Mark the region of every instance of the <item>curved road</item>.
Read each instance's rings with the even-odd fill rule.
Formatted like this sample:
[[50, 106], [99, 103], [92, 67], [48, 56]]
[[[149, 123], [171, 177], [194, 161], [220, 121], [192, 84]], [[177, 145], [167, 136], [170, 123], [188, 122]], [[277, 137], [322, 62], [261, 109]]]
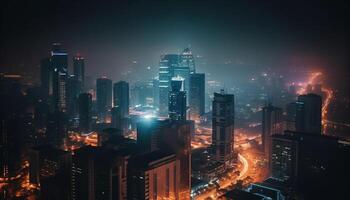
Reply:
[[237, 179], [239, 180], [240, 179], [244, 178], [244, 175], [245, 177], [247, 173], [249, 168], [249, 164], [247, 159], [243, 156], [240, 154], [238, 154], [238, 158], [241, 163], [242, 163], [243, 167], [242, 172], [241, 170], [240, 174]]

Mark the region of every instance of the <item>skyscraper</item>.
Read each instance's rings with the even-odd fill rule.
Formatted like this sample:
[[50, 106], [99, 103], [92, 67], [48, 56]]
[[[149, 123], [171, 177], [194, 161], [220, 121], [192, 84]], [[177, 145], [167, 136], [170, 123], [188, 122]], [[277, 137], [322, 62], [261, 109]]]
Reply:
[[159, 107], [159, 80], [157, 76], [156, 78], [155, 78], [151, 81], [153, 81], [153, 106], [157, 108]]
[[155, 151], [153, 152], [144, 154], [131, 158], [128, 167], [128, 199], [136, 199], [140, 200], [153, 199], [182, 199], [179, 194], [180, 174], [180, 164], [175, 155], [170, 153], [159, 151]]
[[194, 57], [190, 48], [185, 48], [181, 54], [180, 57], [180, 61], [182, 66], [187, 67], [188, 67], [191, 74], [196, 73], [196, 68], [195, 64]]
[[52, 96], [53, 88], [53, 69], [51, 63], [51, 59], [50, 57], [41, 60], [40, 69], [41, 67], [41, 89], [46, 100], [48, 100], [49, 96]]
[[230, 94], [225, 94], [224, 89], [219, 93], [214, 93], [214, 99], [212, 107], [213, 111], [212, 112], [212, 143], [213, 151], [215, 160], [227, 164], [232, 160], [234, 153], [234, 95]]
[[[0, 74], [0, 87], [1, 85], [0, 94], [1, 101], [0, 128], [0, 179], [5, 183], [13, 177], [15, 177], [21, 172], [22, 166], [23, 155], [25, 144], [24, 146], [25, 138], [26, 134], [23, 129], [24, 126], [23, 121], [25, 106], [23, 95], [21, 91], [20, 81], [12, 78], [4, 77], [3, 74]], [[0, 192], [3, 197], [4, 192], [6, 189]]]
[[119, 107], [121, 115], [123, 118], [128, 116], [129, 114], [129, 85], [127, 82], [123, 81], [118, 81], [120, 82], [115, 83], [113, 89], [113, 99], [114, 107]]
[[66, 200], [70, 199], [71, 181], [70, 173], [71, 171], [71, 161], [72, 153], [58, 149], [53, 148], [49, 146], [38, 146], [30, 149], [29, 154], [29, 179], [30, 183], [40, 186], [40, 197], [43, 199], [59, 199]]
[[67, 80], [67, 113], [70, 118], [72, 118], [76, 117], [78, 110], [78, 99], [80, 92], [80, 82], [76, 79], [75, 75], [70, 75], [68, 79]]
[[204, 114], [205, 112], [205, 74], [196, 73], [192, 73], [191, 75], [190, 73], [190, 87], [189, 98], [190, 118], [192, 120], [198, 121], [200, 120], [200, 116]]
[[140, 122], [137, 126], [137, 142], [142, 148], [143, 152], [150, 152], [160, 150], [164, 152], [173, 152], [176, 156], [180, 163], [180, 172], [179, 199], [190, 200], [191, 180], [191, 121], [181, 121], [163, 120], [147, 119]]
[[179, 64], [179, 56], [176, 54], [167, 54], [162, 56], [160, 61], [159, 64], [159, 115], [162, 117], [168, 117], [168, 96], [170, 89], [171, 85], [170, 84], [171, 79], [174, 75], [174, 68], [178, 66]]
[[118, 199], [127, 200], [126, 193], [127, 176], [126, 172], [127, 160], [129, 156], [124, 153], [101, 147], [86, 146], [77, 150], [73, 156], [72, 173], [72, 199], [75, 200], [98, 199]]
[[271, 177], [281, 180], [285, 181], [289, 181], [289, 179], [297, 177], [297, 167], [296, 163], [297, 149], [297, 143], [294, 141], [292, 136], [276, 134], [271, 136], [271, 152], [269, 160], [270, 160], [269, 164], [270, 172]]
[[92, 104], [92, 95], [88, 93], [83, 93], [79, 95], [79, 128], [81, 132], [87, 133], [91, 130]]
[[300, 95], [298, 98], [298, 102], [296, 102], [302, 106], [302, 109], [298, 109], [296, 115], [296, 127], [297, 131], [306, 132], [317, 134], [321, 134], [322, 111], [322, 97], [318, 95], [314, 94], [308, 94], [304, 95]]
[[181, 77], [173, 77], [171, 81], [171, 90], [169, 93], [169, 109], [168, 107], [169, 113], [169, 117], [171, 120], [175, 120], [182, 121], [186, 120], [186, 93], [183, 89], [184, 85], [184, 79]]
[[262, 148], [265, 155], [268, 159], [270, 156], [270, 147], [271, 135], [276, 134], [281, 134], [283, 133], [282, 114], [282, 110], [281, 108], [275, 107], [270, 104], [262, 109]]
[[53, 97], [53, 107], [55, 111], [58, 111], [65, 112], [67, 108], [66, 95], [66, 88], [68, 72], [68, 66], [67, 53], [63, 50], [61, 48], [61, 44], [59, 43], [53, 43], [53, 48], [51, 52], [51, 66], [53, 70], [53, 85], [52, 83], [53, 89], [52, 95]]
[[77, 54], [73, 59], [73, 69], [74, 75], [79, 82], [80, 84], [80, 92], [82, 92], [84, 91], [85, 73], [85, 59], [79, 54]]
[[111, 109], [112, 105], [112, 81], [106, 77], [101, 77], [103, 78], [98, 78], [96, 82], [96, 98], [97, 110], [100, 122], [101, 121], [105, 121], [109, 110]]

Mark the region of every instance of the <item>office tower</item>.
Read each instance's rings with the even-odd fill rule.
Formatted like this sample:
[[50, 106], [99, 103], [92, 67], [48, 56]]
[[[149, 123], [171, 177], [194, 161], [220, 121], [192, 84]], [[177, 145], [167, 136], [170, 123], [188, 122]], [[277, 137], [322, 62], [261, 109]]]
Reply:
[[137, 123], [137, 144], [139, 145], [143, 152], [148, 152], [155, 151], [159, 149], [159, 138], [163, 127], [167, 125], [167, 121], [163, 121], [154, 119], [142, 119], [141, 121]]
[[52, 102], [54, 111], [65, 112], [67, 108], [66, 96], [67, 80], [68, 72], [68, 68], [67, 53], [63, 50], [61, 48], [61, 44], [59, 43], [53, 43], [53, 48], [51, 52], [50, 64], [53, 70], [53, 77], [52, 81], [53, 81], [52, 87], [53, 85], [52, 97], [53, 101]]
[[58, 149], [53, 148], [49, 146], [38, 146], [30, 149], [29, 154], [29, 182], [36, 185], [40, 186], [40, 195], [42, 199], [58, 199], [66, 200], [70, 199], [71, 179], [71, 153]]
[[285, 130], [294, 131], [296, 131], [296, 114], [298, 109], [302, 109], [302, 105], [300, 103], [296, 102], [292, 102], [288, 104], [287, 103], [286, 110], [286, 125]]
[[99, 120], [103, 122], [104, 121], [106, 120], [106, 117], [109, 110], [111, 109], [112, 105], [112, 81], [106, 77], [101, 77], [103, 78], [98, 78], [96, 82], [96, 101], [97, 111], [99, 116]]
[[270, 147], [271, 135], [276, 134], [281, 134], [283, 133], [282, 114], [282, 109], [277, 107], [275, 107], [270, 104], [262, 109], [262, 148], [265, 155], [268, 159], [270, 156]]
[[91, 130], [92, 112], [92, 95], [88, 93], [83, 93], [79, 95], [79, 128], [81, 132], [87, 133]]
[[195, 64], [194, 57], [190, 48], [185, 48], [181, 54], [180, 55], [180, 64], [185, 67], [189, 68], [191, 74], [196, 73], [196, 69]]
[[72, 165], [72, 200], [100, 199], [111, 200], [117, 199], [126, 200], [127, 198], [127, 166], [129, 155], [125, 153], [101, 147], [96, 147], [86, 146], [79, 149], [74, 153]]
[[65, 113], [63, 112], [55, 111], [57, 112], [49, 113], [46, 128], [46, 135], [48, 144], [49, 144], [55, 147], [59, 148], [61, 147], [63, 143], [65, 138], [67, 138], [67, 119]]
[[124, 117], [122, 116], [120, 107], [113, 107], [111, 110], [111, 127], [117, 129], [118, 133], [122, 135], [125, 135], [123, 134], [127, 133], [128, 127], [128, 119], [130, 118]]
[[[0, 95], [1, 100], [0, 129], [0, 178], [5, 184], [11, 178], [19, 175], [21, 168], [24, 149], [24, 144], [25, 134], [22, 128], [23, 124], [23, 116], [25, 109], [25, 104], [23, 96], [21, 92], [21, 86], [19, 80], [11, 77], [6, 77], [6, 75], [0, 74], [0, 88], [1, 86]], [[3, 191], [0, 191], [1, 195], [4, 195]], [[6, 192], [8, 190], [3, 190]]]
[[153, 106], [156, 108], [160, 107], [159, 106], [159, 81], [158, 77], [156, 78], [154, 78], [153, 81]]
[[121, 115], [123, 118], [128, 116], [129, 114], [129, 85], [127, 82], [123, 81], [118, 81], [120, 82], [115, 83], [113, 89], [113, 99], [114, 107], [119, 107], [121, 114]]
[[212, 106], [212, 140], [213, 140], [212, 144], [214, 157], [216, 161], [223, 162], [227, 165], [232, 160], [234, 152], [234, 95], [230, 94], [225, 94], [224, 89], [219, 93], [214, 93], [214, 98]]
[[67, 113], [69, 117], [71, 119], [76, 117], [78, 113], [78, 98], [80, 93], [81, 93], [80, 87], [80, 82], [76, 79], [75, 75], [70, 75], [68, 79], [67, 80]]
[[53, 69], [51, 63], [51, 59], [50, 57], [41, 60], [40, 69], [41, 67], [41, 89], [43, 93], [45, 100], [48, 100], [49, 96], [52, 96], [53, 90]]
[[80, 84], [80, 89], [79, 87], [80, 92], [83, 92], [85, 89], [84, 83], [85, 81], [85, 59], [79, 54], [77, 54], [73, 59], [73, 72], [76, 79]]
[[153, 104], [153, 87], [151, 82], [136, 82], [130, 92], [131, 100], [131, 105], [134, 106], [149, 106]]
[[170, 89], [171, 85], [170, 84], [171, 79], [174, 75], [174, 68], [178, 66], [179, 64], [179, 56], [175, 54], [167, 54], [162, 56], [160, 61], [159, 64], [159, 115], [162, 117], [168, 117], [168, 96]]
[[182, 66], [179, 64], [178, 66], [174, 67], [174, 73], [173, 77], [180, 77], [184, 79], [183, 82], [183, 90], [187, 92], [185, 93], [189, 93], [190, 81], [190, 71], [188, 67], [184, 66]]
[[284, 181], [290, 181], [288, 180], [297, 176], [296, 155], [297, 157], [297, 142], [295, 142], [292, 136], [288, 135], [283, 135], [277, 134], [271, 136], [271, 150], [269, 168], [270, 166], [270, 173], [271, 177]]
[[270, 169], [271, 175], [272, 177], [283, 181], [292, 185], [308, 199], [314, 195], [324, 194], [325, 190], [332, 193], [335, 191], [339, 191], [342, 184], [338, 184], [337, 181], [329, 181], [349, 174], [347, 169], [342, 169], [335, 167], [338, 166], [349, 165], [348, 159], [342, 156], [342, 150], [349, 152], [349, 149], [346, 150], [341, 147], [339, 139], [333, 137], [317, 134], [313, 134], [302, 132], [285, 131], [284, 135], [272, 135], [272, 149]]
[[192, 73], [191, 75], [190, 73], [190, 83], [189, 98], [190, 118], [190, 119], [198, 122], [200, 120], [200, 116], [204, 114], [205, 112], [205, 74], [196, 73]]
[[171, 90], [169, 93], [169, 105], [168, 109], [169, 113], [169, 117], [171, 120], [175, 120], [182, 121], [186, 120], [186, 92], [183, 90], [184, 86], [184, 79], [181, 77], [173, 77], [171, 80]]
[[191, 181], [191, 122], [189, 121], [155, 120], [157, 119], [145, 119], [147, 120], [140, 121], [137, 125], [137, 142], [143, 152], [150, 152], [159, 150], [165, 152], [171, 152], [175, 153], [177, 158], [180, 162], [180, 180], [179, 191], [180, 199], [190, 199]]
[[308, 94], [304, 95], [300, 95], [298, 98], [298, 102], [296, 103], [300, 104], [303, 108], [298, 110], [296, 114], [296, 129], [297, 131], [306, 132], [317, 134], [321, 134], [322, 109], [322, 97], [318, 95], [314, 94]]
[[179, 179], [180, 175], [180, 164], [175, 155], [161, 151], [155, 151], [153, 152], [144, 154], [131, 158], [128, 167], [128, 199], [146, 200], [147, 199], [182, 199], [179, 195], [179, 188], [178, 188], [180, 181]]

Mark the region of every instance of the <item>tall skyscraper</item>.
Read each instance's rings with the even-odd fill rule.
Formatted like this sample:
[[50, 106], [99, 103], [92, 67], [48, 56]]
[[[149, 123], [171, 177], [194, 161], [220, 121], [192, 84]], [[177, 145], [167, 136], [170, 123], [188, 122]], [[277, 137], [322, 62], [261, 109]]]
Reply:
[[42, 58], [40, 67], [41, 69], [41, 89], [46, 100], [48, 100], [49, 97], [52, 96], [53, 90], [53, 69], [51, 63], [51, 57], [43, 59]]
[[70, 198], [71, 186], [71, 179], [70, 175], [71, 169], [71, 161], [72, 153], [58, 149], [53, 148], [49, 146], [38, 146], [30, 149], [29, 154], [29, 179], [30, 183], [40, 186], [40, 197], [43, 199], [57, 199], [68, 200], [72, 198]]
[[180, 61], [182, 66], [190, 68], [189, 69], [191, 74], [196, 73], [196, 69], [194, 57], [190, 48], [185, 48], [181, 54], [180, 57]]
[[55, 111], [65, 112], [67, 108], [66, 89], [67, 85], [68, 67], [67, 53], [63, 50], [61, 48], [61, 44], [59, 43], [53, 43], [53, 48], [51, 52], [51, 64], [53, 71], [53, 85], [52, 83], [53, 89], [52, 95], [53, 97], [53, 107]]
[[70, 75], [68, 79], [67, 80], [67, 113], [70, 118], [75, 118], [78, 112], [78, 99], [80, 92], [80, 86], [81, 88], [80, 82], [76, 79], [75, 75]]
[[169, 109], [168, 107], [169, 113], [169, 118], [172, 120], [182, 121], [186, 120], [186, 92], [183, 90], [184, 86], [184, 79], [181, 77], [173, 77], [171, 81], [171, 90], [169, 93]]
[[321, 134], [322, 116], [322, 97], [318, 95], [314, 94], [308, 94], [304, 95], [300, 95], [298, 98], [298, 102], [296, 102], [302, 106], [302, 109], [298, 109], [296, 115], [296, 127], [297, 131], [306, 132], [317, 134]]
[[97, 111], [99, 116], [99, 120], [101, 121], [105, 121], [109, 110], [111, 109], [112, 105], [112, 81], [106, 77], [101, 77], [103, 78], [98, 78], [96, 82], [96, 97]]
[[85, 80], [85, 59], [79, 54], [77, 54], [73, 59], [73, 69], [74, 75], [79, 82], [80, 84], [80, 92], [83, 92], [85, 88], [84, 84]]
[[219, 93], [214, 93], [214, 100], [212, 106], [213, 111], [212, 112], [212, 144], [214, 156], [215, 160], [227, 164], [233, 159], [234, 151], [234, 95], [230, 94], [225, 94], [224, 89]]
[[347, 158], [341, 157], [343, 150], [348, 151], [341, 147], [339, 139], [325, 135], [315, 134], [311, 134], [303, 132], [285, 131], [284, 135], [272, 135], [272, 148], [270, 168], [271, 177], [281, 180], [288, 184], [293, 185], [302, 194], [314, 196], [315, 193], [322, 194], [323, 190], [328, 190], [333, 192], [335, 188], [338, 190], [338, 186], [342, 185], [332, 181], [330, 185], [330, 179], [334, 177], [339, 177], [347, 174], [347, 169], [340, 171], [335, 170], [334, 167], [338, 165], [342, 165], [348, 161], [342, 161]]
[[153, 106], [157, 108], [159, 107], [159, 78], [157, 77], [152, 80], [153, 82]]
[[191, 75], [190, 73], [190, 86], [189, 97], [190, 119], [195, 121], [199, 121], [200, 120], [200, 116], [204, 114], [205, 112], [205, 74], [196, 73], [192, 73]]
[[75, 200], [98, 199], [106, 199], [110, 200], [115, 199], [119, 199], [126, 200], [127, 198], [126, 194], [127, 174], [127, 162], [129, 155], [101, 147], [95, 147], [87, 146], [77, 150], [73, 156], [72, 173], [72, 199]]
[[167, 54], [162, 56], [160, 61], [159, 64], [159, 115], [162, 117], [168, 117], [168, 96], [170, 89], [171, 85], [170, 84], [171, 79], [174, 75], [174, 68], [179, 66], [179, 56], [175, 54]]
[[88, 93], [83, 93], [79, 95], [79, 128], [81, 132], [87, 133], [91, 130], [92, 112], [92, 95]]
[[123, 81], [118, 81], [120, 82], [115, 83], [113, 89], [113, 99], [114, 107], [119, 107], [121, 115], [123, 118], [128, 116], [129, 114], [129, 85], [127, 82]]
[[270, 173], [271, 177], [275, 178], [280, 180], [287, 181], [291, 178], [296, 177], [297, 169], [296, 163], [297, 149], [297, 144], [290, 135], [285, 135], [277, 134], [271, 136], [271, 152], [269, 160], [270, 160], [269, 166], [270, 168]]
[[[25, 149], [25, 145], [24, 145], [26, 134], [23, 129], [24, 127], [23, 121], [25, 106], [23, 95], [21, 92], [21, 88], [19, 80], [14, 79], [3, 76], [3, 74], [0, 74], [0, 90], [1, 106], [2, 104], [0, 115], [0, 178], [3, 183], [7, 183], [7, 180], [20, 174], [22, 168], [23, 154]], [[2, 196], [6, 190], [6, 189], [0, 192]]]
[[178, 63], [180, 64], [175, 67], [174, 68], [174, 73], [172, 78], [175, 77], [179, 77], [183, 78], [183, 90], [187, 92], [185, 93], [189, 93], [190, 83], [190, 68], [185, 65], [181, 65], [181, 63]]
[[283, 132], [282, 113], [282, 109], [277, 107], [275, 107], [270, 104], [262, 109], [262, 148], [265, 155], [268, 159], [270, 157], [271, 135], [276, 134], [282, 134]]
[[164, 120], [146, 119], [145, 121], [141, 121], [137, 126], [137, 142], [141, 147], [144, 152], [150, 152], [159, 150], [165, 152], [173, 152], [176, 156], [180, 163], [180, 180], [179, 191], [180, 199], [190, 200], [191, 180], [191, 121], [180, 121]]
[[128, 167], [128, 199], [136, 199], [140, 200], [153, 199], [184, 199], [180, 197], [178, 185], [180, 184], [180, 164], [175, 155], [173, 154], [160, 151], [156, 151], [144, 154], [131, 158]]

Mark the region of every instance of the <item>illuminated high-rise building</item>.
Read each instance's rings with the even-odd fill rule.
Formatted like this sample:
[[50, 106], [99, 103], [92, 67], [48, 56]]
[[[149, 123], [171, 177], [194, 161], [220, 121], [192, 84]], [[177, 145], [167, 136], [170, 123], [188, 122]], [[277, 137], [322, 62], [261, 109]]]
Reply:
[[129, 85], [127, 82], [123, 81], [118, 81], [120, 82], [115, 83], [113, 89], [113, 99], [114, 107], [119, 107], [120, 111], [122, 117], [127, 117], [129, 114]]
[[275, 107], [270, 104], [262, 109], [262, 148], [265, 155], [268, 159], [270, 156], [270, 149], [271, 135], [276, 134], [282, 134], [283, 132], [282, 113], [282, 109], [277, 107]]
[[152, 80], [153, 84], [153, 106], [157, 108], [159, 107], [159, 80], [157, 76], [156, 78], [155, 78]]
[[116, 199], [127, 200], [127, 162], [129, 155], [125, 153], [121, 153], [118, 151], [101, 147], [87, 146], [77, 150], [74, 154], [72, 165], [72, 200], [101, 199], [107, 199], [109, 200]]
[[190, 48], [185, 48], [181, 54], [180, 55], [180, 62], [183, 67], [188, 67], [191, 74], [196, 73], [196, 69], [194, 57]]
[[174, 154], [161, 151], [156, 151], [144, 154], [131, 158], [128, 165], [128, 199], [136, 199], [140, 200], [153, 199], [182, 199], [179, 193], [180, 189], [179, 187], [180, 183], [180, 163]]
[[190, 80], [189, 101], [189, 106], [190, 112], [189, 110], [190, 119], [195, 121], [199, 121], [200, 120], [200, 116], [204, 114], [205, 112], [205, 74], [197, 73], [194, 73], [190, 74]]
[[169, 109], [168, 107], [169, 113], [169, 118], [172, 120], [182, 121], [186, 120], [186, 92], [183, 90], [184, 86], [184, 79], [181, 77], [173, 77], [171, 81], [171, 90], [169, 93]]
[[79, 82], [80, 84], [80, 92], [82, 92], [84, 91], [85, 73], [85, 59], [79, 54], [77, 54], [73, 59], [73, 71], [74, 75]]
[[180, 163], [180, 178], [179, 191], [180, 199], [190, 200], [191, 180], [191, 122], [189, 121], [157, 120], [155, 119], [145, 119], [137, 124], [137, 141], [138, 145], [140, 145], [143, 152], [150, 152], [159, 150], [165, 152], [173, 152], [176, 156]]
[[103, 78], [98, 78], [96, 82], [96, 102], [97, 110], [100, 122], [101, 121], [105, 121], [109, 110], [112, 108], [112, 80], [111, 80], [106, 77], [101, 77]]
[[[2, 99], [1, 103], [0, 128], [0, 176], [1, 182], [6, 184], [10, 178], [15, 177], [21, 173], [22, 166], [23, 154], [25, 149], [24, 140], [26, 136], [24, 130], [23, 131], [24, 126], [23, 121], [25, 106], [23, 95], [21, 92], [21, 87], [19, 79], [3, 76], [3, 74], [0, 74], [0, 98]], [[3, 198], [7, 190], [0, 190], [0, 194]]]
[[307, 94], [305, 95], [300, 95], [298, 98], [297, 104], [301, 106], [301, 109], [298, 109], [296, 115], [296, 130], [298, 131], [312, 133], [317, 134], [321, 134], [322, 111], [322, 97], [318, 95], [314, 94]]
[[79, 119], [79, 128], [81, 132], [87, 133], [91, 130], [92, 112], [92, 95], [88, 93], [81, 93], [79, 96]]
[[81, 88], [80, 82], [76, 79], [75, 75], [70, 75], [67, 80], [67, 88], [66, 92], [67, 96], [67, 113], [70, 118], [75, 118], [78, 112], [78, 98], [81, 91], [80, 90], [80, 86]]
[[171, 79], [174, 75], [174, 68], [179, 66], [179, 56], [176, 54], [167, 54], [162, 56], [160, 61], [159, 64], [159, 115], [162, 117], [168, 117], [168, 97], [171, 85], [170, 84]]
[[222, 89], [220, 93], [214, 93], [214, 98], [212, 106], [212, 144], [214, 157], [216, 161], [222, 162], [228, 165], [233, 158], [234, 154], [234, 94], [226, 94]]
[[53, 69], [51, 63], [51, 59], [50, 57], [41, 60], [40, 69], [41, 67], [41, 89], [46, 100], [48, 100], [49, 97], [52, 96], [53, 88]]
[[65, 112], [67, 108], [66, 90], [67, 86], [68, 66], [67, 53], [63, 50], [61, 48], [61, 44], [59, 43], [53, 43], [53, 48], [51, 52], [51, 56], [50, 60], [51, 66], [53, 70], [53, 76], [52, 80], [53, 82], [52, 86], [53, 86], [52, 96], [53, 102], [52, 100], [54, 110], [56, 111]]
[[36, 185], [40, 186], [40, 197], [43, 199], [57, 199], [68, 200], [70, 199], [71, 185], [70, 173], [71, 171], [71, 160], [72, 154], [69, 152], [47, 146], [38, 146], [30, 149], [29, 154], [29, 182]]

